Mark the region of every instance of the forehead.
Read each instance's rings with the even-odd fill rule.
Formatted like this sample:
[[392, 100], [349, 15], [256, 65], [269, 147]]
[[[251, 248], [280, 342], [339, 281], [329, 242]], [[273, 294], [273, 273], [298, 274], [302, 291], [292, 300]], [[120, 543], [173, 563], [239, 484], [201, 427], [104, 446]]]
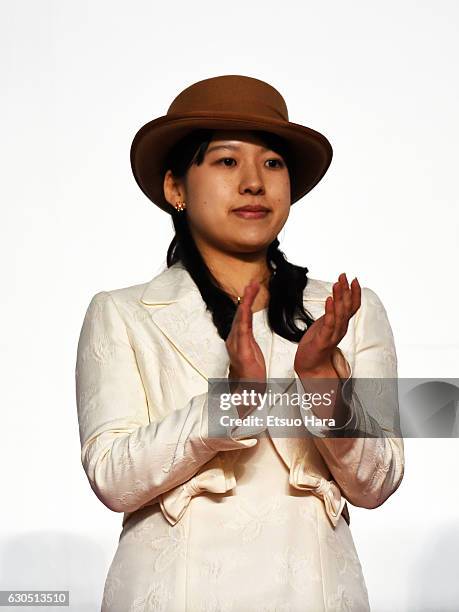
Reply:
[[268, 144], [262, 134], [258, 134], [256, 131], [240, 130], [216, 130], [212, 136], [211, 141], [213, 143], [223, 144], [231, 142], [233, 144], [242, 146], [246, 144], [260, 145], [264, 147]]

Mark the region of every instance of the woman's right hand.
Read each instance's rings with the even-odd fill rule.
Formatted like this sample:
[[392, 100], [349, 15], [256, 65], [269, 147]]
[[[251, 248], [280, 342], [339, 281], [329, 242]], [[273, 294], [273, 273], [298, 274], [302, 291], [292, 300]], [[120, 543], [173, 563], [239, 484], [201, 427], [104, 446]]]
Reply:
[[230, 360], [229, 380], [252, 379], [246, 383], [242, 381], [234, 389], [234, 384], [231, 393], [240, 392], [244, 389], [253, 389], [257, 392], [263, 392], [266, 388], [266, 366], [263, 354], [253, 335], [252, 320], [252, 306], [260, 287], [258, 281], [252, 280], [245, 288], [242, 300], [237, 309], [230, 332], [226, 341], [226, 346]]

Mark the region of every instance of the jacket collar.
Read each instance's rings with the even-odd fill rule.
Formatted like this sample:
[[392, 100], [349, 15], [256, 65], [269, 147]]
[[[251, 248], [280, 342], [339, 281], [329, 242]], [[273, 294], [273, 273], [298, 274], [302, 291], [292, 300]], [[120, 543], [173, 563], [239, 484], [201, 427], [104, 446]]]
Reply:
[[[140, 298], [141, 302], [147, 305], [164, 305], [176, 302], [187, 296], [191, 292], [196, 293], [200, 295], [199, 289], [189, 273], [181, 262], [177, 262], [170, 267], [165, 269], [147, 283]], [[327, 296], [331, 294], [332, 283], [309, 278], [307, 286], [305, 290], [304, 301], [309, 302], [320, 301], [325, 302]]]
[[153, 305], [170, 304], [178, 301], [184, 298], [191, 292], [200, 293], [198, 288], [191, 276], [181, 262], [177, 262], [170, 267], [165, 269], [152, 279], [146, 286], [140, 298], [141, 302], [147, 305]]

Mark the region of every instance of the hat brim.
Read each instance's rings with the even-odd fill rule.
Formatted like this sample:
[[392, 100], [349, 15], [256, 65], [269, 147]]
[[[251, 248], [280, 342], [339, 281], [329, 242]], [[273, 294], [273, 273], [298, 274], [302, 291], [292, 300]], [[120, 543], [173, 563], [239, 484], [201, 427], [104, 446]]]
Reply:
[[325, 174], [332, 160], [333, 151], [330, 143], [324, 135], [310, 128], [291, 122], [279, 120], [243, 116], [226, 112], [219, 117], [217, 111], [212, 114], [195, 112], [187, 116], [164, 115], [147, 123], [136, 133], [132, 143], [130, 153], [131, 167], [136, 181], [143, 193], [155, 204], [171, 215], [173, 209], [164, 196], [163, 184], [164, 178], [164, 163], [167, 155], [175, 143], [196, 129], [225, 129], [265, 131], [275, 134], [287, 141], [291, 155], [289, 164], [291, 187], [291, 204], [295, 203], [315, 187]]

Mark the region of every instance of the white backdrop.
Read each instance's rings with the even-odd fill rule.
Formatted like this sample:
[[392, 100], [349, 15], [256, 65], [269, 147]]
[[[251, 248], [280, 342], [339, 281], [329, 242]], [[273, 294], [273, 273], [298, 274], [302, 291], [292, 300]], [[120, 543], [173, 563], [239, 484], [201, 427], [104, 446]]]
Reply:
[[[293, 208], [279, 239], [290, 261], [307, 266], [311, 277], [333, 281], [343, 271], [376, 291], [387, 309], [396, 340], [400, 377], [459, 377], [458, 283], [457, 276], [459, 219], [457, 186], [459, 5], [453, 1], [317, 2], [173, 2], [94, 0], [17, 0], [2, 7], [0, 34], [2, 72], [1, 157], [2, 265], [2, 403], [0, 535], [0, 589], [70, 589], [73, 611], [98, 611], [105, 577], [117, 544], [122, 515], [111, 512], [92, 493], [81, 466], [74, 384], [75, 351], [84, 314], [93, 293], [148, 281], [162, 269], [172, 233], [171, 218], [147, 200], [135, 183], [130, 170], [129, 149], [134, 134], [145, 122], [164, 113], [178, 92], [197, 80], [224, 74], [243, 74], [268, 81], [285, 96], [291, 120], [324, 132], [334, 147], [333, 163], [321, 183]], [[351, 525], [375, 612], [458, 610], [457, 552], [459, 548], [458, 486], [459, 440], [406, 440], [406, 473], [400, 489], [381, 507], [372, 511], [351, 507]]]

